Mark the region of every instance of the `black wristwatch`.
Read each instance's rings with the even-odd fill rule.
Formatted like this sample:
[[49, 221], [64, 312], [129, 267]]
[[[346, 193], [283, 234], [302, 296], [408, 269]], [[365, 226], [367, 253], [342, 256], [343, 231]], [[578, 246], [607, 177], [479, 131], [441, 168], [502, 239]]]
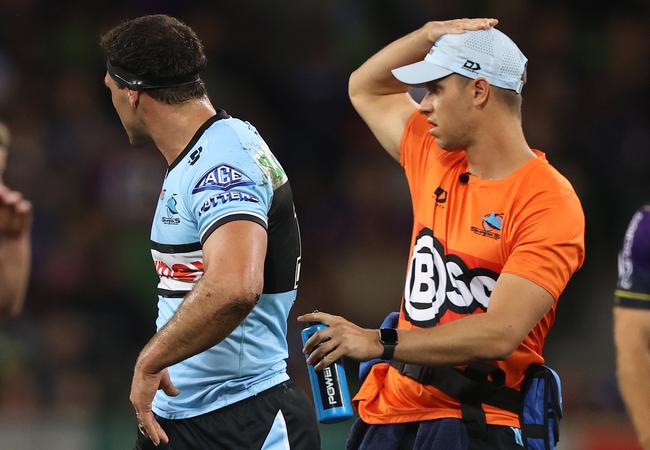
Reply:
[[382, 328], [379, 330], [380, 340], [384, 348], [381, 359], [386, 360], [392, 360], [394, 354], [395, 348], [398, 342], [398, 336], [397, 329], [391, 328]]

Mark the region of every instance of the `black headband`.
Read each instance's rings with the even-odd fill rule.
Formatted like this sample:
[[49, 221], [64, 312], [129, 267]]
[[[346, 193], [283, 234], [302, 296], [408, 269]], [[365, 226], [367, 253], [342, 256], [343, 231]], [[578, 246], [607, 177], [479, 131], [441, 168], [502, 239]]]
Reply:
[[157, 81], [144, 79], [118, 66], [114, 66], [107, 60], [106, 65], [107, 71], [113, 80], [117, 82], [125, 85], [131, 90], [139, 91], [141, 90], [180, 87], [190, 85], [200, 81], [199, 75], [195, 73], [176, 77], [167, 78]]

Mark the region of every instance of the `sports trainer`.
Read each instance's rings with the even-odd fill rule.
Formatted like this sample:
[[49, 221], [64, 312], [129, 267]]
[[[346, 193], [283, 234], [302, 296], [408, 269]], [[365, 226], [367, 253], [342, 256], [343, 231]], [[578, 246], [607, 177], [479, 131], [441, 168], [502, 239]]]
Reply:
[[619, 385], [630, 416], [636, 429], [640, 445], [645, 450], [650, 450], [650, 206], [646, 205], [639, 209], [633, 216], [628, 227], [619, 256], [618, 272], [618, 282], [614, 298], [614, 329], [617, 354], [617, 368]]
[[11, 137], [8, 127], [0, 122], [0, 320], [16, 317], [22, 310], [27, 289], [31, 262], [31, 243], [32, 205], [20, 192], [14, 191], [5, 186], [2, 179], [4, 174]]
[[[361, 418], [352, 429], [348, 449], [396, 450], [401, 449], [506, 449], [522, 447], [520, 424], [514, 402], [491, 404], [476, 392], [461, 401], [442, 392], [444, 380], [436, 380], [436, 373], [451, 373], [438, 367], [474, 365], [464, 376], [497, 385], [499, 377], [509, 391], [518, 389], [529, 365], [543, 362], [543, 342], [554, 320], [558, 298], [573, 273], [581, 266], [584, 256], [584, 214], [571, 184], [549, 164], [543, 152], [531, 149], [523, 135], [521, 119], [522, 88], [526, 80], [527, 59], [506, 35], [494, 28], [496, 19], [460, 19], [428, 23], [378, 52], [351, 75], [348, 87], [352, 104], [388, 153], [403, 166], [413, 199], [414, 223], [404, 292], [397, 328], [363, 329], [339, 317], [321, 313], [304, 315], [299, 320], [324, 322], [331, 327], [318, 333], [304, 346], [311, 362], [322, 368], [344, 355], [363, 360], [379, 358], [393, 362], [374, 364], [354, 400]], [[426, 95], [418, 106], [408, 93], [411, 86], [425, 86]]]
[[313, 408], [302, 391], [292, 384], [286, 371], [287, 345], [286, 338], [287, 316], [296, 298], [301, 254], [300, 235], [287, 175], [253, 125], [231, 117], [211, 104], [199, 73], [207, 65], [203, 46], [191, 28], [172, 17], [154, 14], [123, 22], [102, 36], [101, 45], [107, 60], [106, 86], [132, 146], [154, 143], [168, 163], [151, 231], [151, 252], [159, 278], [157, 332], [142, 350], [135, 365], [130, 397], [140, 428], [136, 449], [148, 449], [159, 445], [171, 449], [314, 449], [320, 446]]

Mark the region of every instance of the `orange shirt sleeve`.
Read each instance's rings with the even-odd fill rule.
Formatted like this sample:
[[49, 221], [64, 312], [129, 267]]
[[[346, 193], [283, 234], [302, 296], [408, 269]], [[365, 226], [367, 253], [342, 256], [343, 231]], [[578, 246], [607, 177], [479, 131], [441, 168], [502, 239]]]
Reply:
[[510, 254], [501, 273], [511, 273], [531, 280], [545, 289], [557, 300], [571, 277], [581, 266], [584, 260], [584, 215], [578, 197], [572, 189], [556, 190], [552, 192], [543, 192], [529, 201], [513, 223], [511, 233]]

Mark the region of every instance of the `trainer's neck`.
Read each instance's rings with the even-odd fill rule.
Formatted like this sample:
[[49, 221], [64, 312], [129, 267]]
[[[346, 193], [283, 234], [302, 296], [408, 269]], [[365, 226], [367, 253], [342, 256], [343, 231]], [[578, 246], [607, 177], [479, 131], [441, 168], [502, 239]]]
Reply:
[[520, 120], [513, 117], [500, 118], [493, 118], [490, 123], [478, 130], [473, 142], [466, 150], [468, 161], [468, 171], [473, 175], [481, 179], [491, 179], [496, 180], [506, 178], [527, 162], [536, 157], [535, 153], [531, 150], [524, 136]]
[[153, 142], [166, 160], [168, 165], [171, 165], [182, 152], [201, 126], [211, 117], [216, 114], [215, 109], [207, 98], [188, 101], [179, 105], [162, 105], [149, 115], [148, 126]]

